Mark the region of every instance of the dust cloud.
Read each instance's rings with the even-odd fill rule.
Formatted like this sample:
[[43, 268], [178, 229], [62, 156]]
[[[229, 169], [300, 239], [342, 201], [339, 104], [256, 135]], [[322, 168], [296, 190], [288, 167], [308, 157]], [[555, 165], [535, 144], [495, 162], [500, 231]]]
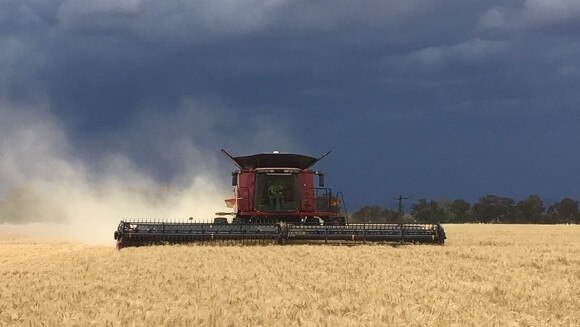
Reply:
[[0, 233], [49, 238], [59, 238], [96, 244], [114, 244], [113, 233], [121, 219], [152, 219], [185, 220], [192, 216], [196, 220], [208, 220], [213, 218], [215, 212], [226, 210], [223, 199], [230, 196], [231, 189], [227, 183], [216, 183], [215, 173], [204, 168], [211, 165], [219, 154], [207, 155], [207, 165], [203, 165], [203, 150], [192, 144], [187, 145], [179, 144], [183, 152], [198, 157], [195, 165], [183, 172], [179, 183], [160, 181], [138, 165], [131, 157], [117, 151], [111, 151], [104, 156], [97, 168], [76, 152], [73, 142], [60, 121], [45, 106], [23, 107], [0, 101]]

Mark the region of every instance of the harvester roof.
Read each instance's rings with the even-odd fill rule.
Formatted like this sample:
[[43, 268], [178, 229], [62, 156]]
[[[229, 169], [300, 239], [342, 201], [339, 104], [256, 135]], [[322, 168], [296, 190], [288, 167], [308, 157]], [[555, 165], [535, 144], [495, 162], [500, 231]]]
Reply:
[[273, 152], [275, 153], [264, 153], [246, 156], [242, 156], [234, 157], [230, 155], [224, 150], [221, 151], [232, 160], [238, 166], [242, 169], [271, 168], [291, 168], [306, 169], [312, 166], [320, 160], [330, 153], [329, 152], [318, 158], [310, 156], [297, 154]]

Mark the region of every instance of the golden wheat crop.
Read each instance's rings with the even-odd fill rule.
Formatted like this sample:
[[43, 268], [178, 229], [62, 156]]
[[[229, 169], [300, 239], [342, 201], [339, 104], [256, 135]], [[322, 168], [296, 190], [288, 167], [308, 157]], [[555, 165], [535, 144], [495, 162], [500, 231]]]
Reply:
[[312, 325], [421, 326], [580, 326], [580, 226], [537, 226], [447, 225], [448, 243], [444, 246], [388, 246], [382, 245], [338, 246], [174, 246], [127, 248], [117, 253], [113, 246], [96, 246], [5, 236], [0, 237], [0, 326], [202, 326], [308, 326]]

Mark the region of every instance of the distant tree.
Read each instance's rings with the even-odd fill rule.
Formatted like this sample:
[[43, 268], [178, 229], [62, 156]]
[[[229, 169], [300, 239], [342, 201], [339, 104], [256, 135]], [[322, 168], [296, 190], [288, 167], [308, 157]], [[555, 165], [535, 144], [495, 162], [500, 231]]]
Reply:
[[397, 213], [391, 210], [382, 207], [378, 205], [369, 205], [362, 207], [350, 216], [350, 222], [355, 223], [389, 223], [396, 222], [397, 218]]
[[438, 208], [442, 210], [437, 213], [440, 216], [437, 221], [443, 223], [443, 222], [452, 223], [458, 222], [458, 217], [451, 211], [451, 207], [453, 203], [454, 202], [450, 199], [446, 198], [441, 198], [434, 201], [437, 203]]
[[412, 205], [411, 214], [401, 214], [396, 211], [387, 209], [378, 205], [366, 205], [351, 215], [350, 221], [354, 223], [462, 223], [470, 222], [499, 223], [580, 223], [580, 202], [569, 198], [565, 198], [546, 209], [542, 200], [538, 195], [530, 195], [525, 199], [516, 202], [508, 197], [501, 197], [494, 195], [484, 195], [472, 207], [466, 200], [458, 199], [452, 201], [446, 198], [435, 200], [420, 199]]
[[517, 202], [516, 206], [515, 221], [523, 223], [539, 223], [544, 222], [544, 215], [545, 209], [542, 199], [537, 195], [530, 195], [527, 199], [523, 200]]
[[422, 223], [430, 223], [445, 222], [446, 214], [445, 210], [435, 201], [432, 200], [428, 202], [426, 199], [421, 199], [412, 205], [411, 214], [415, 217], [416, 221]]
[[452, 202], [449, 208], [453, 218], [452, 219], [453, 222], [463, 223], [471, 221], [471, 211], [470, 213], [471, 205], [466, 201], [461, 199], [457, 199]]
[[493, 195], [487, 195], [479, 199], [479, 200], [473, 207], [473, 211], [476, 219], [481, 222], [486, 223], [508, 223], [512, 221], [515, 211], [515, 202], [512, 198], [500, 197]]
[[439, 199], [435, 199], [435, 201], [439, 207], [440, 208], [445, 211], [449, 211], [451, 206], [453, 202], [451, 199], [447, 198], [437, 198]]
[[580, 222], [580, 216], [578, 206], [579, 202], [570, 198], [565, 198], [560, 201], [554, 204], [549, 207], [547, 212], [549, 217], [551, 218], [551, 222], [556, 223], [567, 223]]

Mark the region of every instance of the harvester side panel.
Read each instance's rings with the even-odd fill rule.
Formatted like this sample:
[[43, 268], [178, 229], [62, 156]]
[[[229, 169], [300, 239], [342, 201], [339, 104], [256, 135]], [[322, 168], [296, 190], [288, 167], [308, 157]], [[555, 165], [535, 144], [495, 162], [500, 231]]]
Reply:
[[313, 172], [309, 171], [301, 171], [298, 178], [301, 198], [300, 209], [302, 211], [307, 215], [313, 215], [314, 211], [316, 211], [316, 204], [315, 193], [313, 189]]
[[241, 171], [238, 175], [238, 185], [236, 188], [236, 195], [238, 206], [238, 213], [243, 214], [247, 212], [253, 211], [254, 203], [255, 177], [255, 173], [252, 171]]

